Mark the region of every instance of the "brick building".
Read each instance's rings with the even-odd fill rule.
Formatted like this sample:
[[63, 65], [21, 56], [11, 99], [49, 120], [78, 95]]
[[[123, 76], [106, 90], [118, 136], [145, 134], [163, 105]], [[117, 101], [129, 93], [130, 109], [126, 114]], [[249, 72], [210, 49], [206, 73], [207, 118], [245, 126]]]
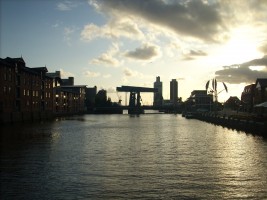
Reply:
[[246, 86], [245, 86], [243, 91], [241, 95], [241, 100], [244, 105], [244, 111], [248, 112], [252, 112], [253, 111], [254, 99], [255, 88], [255, 84], [251, 84]]
[[255, 105], [258, 104], [262, 103], [266, 101], [267, 101], [267, 80], [266, 78], [264, 79], [257, 79], [255, 85], [255, 94], [254, 103]]
[[0, 122], [19, 121], [24, 121], [40, 119], [49, 117], [52, 115], [53, 101], [53, 88], [52, 84], [54, 80], [47, 76], [46, 77], [47, 67], [33, 68], [26, 67], [25, 63], [23, 58], [10, 58], [8, 57], [4, 59], [0, 59]]
[[53, 94], [54, 92], [53, 99], [54, 104], [53, 107], [53, 113], [57, 115], [66, 114], [74, 114], [83, 113], [86, 111], [85, 106], [85, 95], [86, 85], [74, 85], [74, 79], [73, 77], [69, 77], [66, 79], [61, 78], [61, 74], [60, 71], [50, 72], [46, 75], [53, 79]]

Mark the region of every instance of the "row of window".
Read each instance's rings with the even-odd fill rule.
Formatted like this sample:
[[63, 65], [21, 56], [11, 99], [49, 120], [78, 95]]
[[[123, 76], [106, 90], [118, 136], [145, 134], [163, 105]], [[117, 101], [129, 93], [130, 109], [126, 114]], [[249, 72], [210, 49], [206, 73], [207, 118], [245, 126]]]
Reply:
[[[39, 96], [39, 92], [38, 90], [34, 90], [32, 91], [24, 89], [23, 91], [23, 95], [26, 96], [30, 96], [30, 92], [31, 93], [33, 97], [37, 97]], [[3, 86], [3, 93], [7, 95], [10, 95], [12, 92], [12, 87], [10, 86]], [[52, 96], [50, 92], [45, 92], [42, 96], [42, 97], [49, 98]], [[20, 90], [18, 87], [17, 89], [17, 97], [21, 96], [19, 95], [18, 94], [19, 92], [20, 94]]]
[[[25, 77], [21, 78], [22, 77], [18, 75], [14, 78], [16, 78], [16, 85], [20, 85], [21, 81], [22, 78], [23, 80], [23, 84], [26, 85], [38, 86], [41, 85], [42, 90], [44, 88], [48, 89], [52, 88], [52, 83], [45, 82], [45, 83], [40, 84], [40, 79], [38, 76], [29, 76], [25, 75]], [[12, 81], [12, 74], [10, 73], [4, 73], [3, 76], [4, 77], [4, 81]], [[31, 78], [32, 77], [34, 78]]]
[[[42, 104], [40, 102], [36, 101], [30, 102], [32, 101], [26, 100], [28, 101], [25, 101], [21, 104], [21, 102], [20, 101], [16, 101], [15, 104], [16, 102], [16, 107], [17, 107], [23, 104], [24, 104], [25, 107], [29, 107], [32, 106], [32, 108], [40, 108], [38, 107]], [[6, 100], [1, 103], [4, 108], [12, 108], [14, 106], [14, 102], [10, 101]], [[48, 102], [45, 102], [46, 107], [51, 107], [52, 104]]]

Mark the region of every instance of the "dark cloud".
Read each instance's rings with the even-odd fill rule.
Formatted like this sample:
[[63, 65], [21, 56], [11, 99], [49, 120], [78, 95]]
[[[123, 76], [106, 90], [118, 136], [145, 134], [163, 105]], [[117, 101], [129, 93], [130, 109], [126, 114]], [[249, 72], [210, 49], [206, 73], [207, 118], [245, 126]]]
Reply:
[[184, 54], [184, 60], [193, 60], [200, 56], [205, 56], [209, 55], [205, 52], [200, 50], [190, 50], [189, 53]]
[[[222, 70], [219, 70], [215, 72], [215, 74], [218, 80], [234, 84], [245, 83], [250, 84], [248, 83], [253, 83], [255, 82], [257, 78], [267, 78], [267, 56], [266, 54], [263, 58], [259, 59], [255, 59], [241, 64], [237, 64], [229, 66], [224, 66]], [[253, 70], [252, 66], [261, 66], [264, 68], [261, 70]]]
[[213, 3], [207, 3], [203, 1], [198, 0], [188, 1], [177, 1], [155, 0], [98, 0], [93, 3], [98, 6], [96, 7], [103, 12], [108, 13], [115, 15], [138, 17], [150, 22], [156, 25], [170, 29], [179, 34], [196, 38], [207, 41], [215, 41], [216, 35], [222, 32], [220, 30], [226, 30], [223, 24], [223, 21], [219, 13], [219, 4], [215, 2]]
[[157, 46], [145, 45], [140, 48], [137, 48], [133, 51], [129, 51], [125, 53], [125, 56], [133, 59], [144, 60], [149, 60], [155, 57], [159, 56], [160, 52]]

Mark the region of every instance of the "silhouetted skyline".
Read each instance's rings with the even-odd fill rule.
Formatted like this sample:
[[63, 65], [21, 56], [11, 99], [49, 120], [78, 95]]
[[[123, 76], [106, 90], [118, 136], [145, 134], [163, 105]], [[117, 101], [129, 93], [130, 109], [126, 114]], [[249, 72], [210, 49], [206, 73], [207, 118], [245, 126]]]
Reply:
[[[77, 84], [85, 84], [91, 87], [96, 86], [100, 89], [106, 89], [110, 97], [115, 101], [117, 100], [116, 87], [120, 85], [133, 85], [145, 87], [153, 87], [153, 83], [156, 76], [160, 76], [163, 83], [163, 99], [169, 99], [169, 81], [176, 78], [179, 83], [179, 96], [184, 100], [189, 97], [192, 90], [199, 89], [205, 89], [205, 82], [215, 77], [220, 81], [226, 82], [230, 92], [220, 96], [222, 102], [232, 96], [240, 96], [245, 85], [253, 83], [256, 78], [267, 78], [267, 38], [266, 34], [267, 30], [267, 1], [256, 0], [252, 1], [227, 1], [223, 0], [209, 1], [187, 1], [157, 0], [149, 1], [137, 0], [133, 1], [125, 0], [72, 0], [47, 1], [37, 0], [0, 0], [1, 16], [1, 46], [0, 57], [23, 57], [29, 67], [48, 67], [50, 71], [60, 70], [63, 77], [74, 76]], [[153, 102], [153, 97], [148, 97], [146, 101]]]

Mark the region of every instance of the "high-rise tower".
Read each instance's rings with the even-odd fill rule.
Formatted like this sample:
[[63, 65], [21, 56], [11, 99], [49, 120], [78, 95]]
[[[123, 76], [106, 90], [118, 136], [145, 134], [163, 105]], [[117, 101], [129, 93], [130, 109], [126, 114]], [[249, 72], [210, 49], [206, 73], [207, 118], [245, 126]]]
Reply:
[[175, 105], [177, 103], [178, 99], [178, 83], [176, 79], [172, 79], [170, 83], [170, 101]]
[[156, 106], [162, 106], [163, 101], [162, 92], [162, 81], [161, 83], [160, 78], [158, 75], [156, 78], [156, 82], [154, 82], [154, 88], [157, 88], [158, 90], [158, 92], [155, 92], [154, 95], [154, 100], [153, 105]]

